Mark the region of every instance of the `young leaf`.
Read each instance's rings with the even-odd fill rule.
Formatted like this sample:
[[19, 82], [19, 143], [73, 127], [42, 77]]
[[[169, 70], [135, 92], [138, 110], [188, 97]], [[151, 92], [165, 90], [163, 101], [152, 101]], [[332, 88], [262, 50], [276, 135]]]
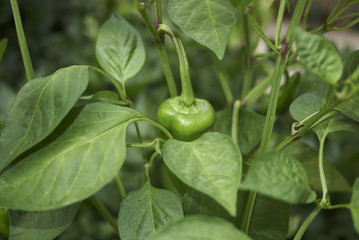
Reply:
[[185, 1], [169, 0], [168, 11], [171, 20], [181, 28], [181, 30], [194, 40], [212, 50], [216, 54], [219, 59], [223, 58], [226, 46], [233, 28], [238, 19], [239, 13], [231, 4], [229, 0], [189, 0]]
[[104, 101], [116, 104], [121, 104], [120, 98], [119, 94], [116, 93], [112, 91], [100, 91], [91, 96], [91, 99], [100, 100], [100, 101]]
[[290, 203], [294, 204], [303, 203], [308, 203], [313, 202], [316, 198], [316, 193], [310, 189], [307, 175], [303, 166], [295, 159], [289, 155], [279, 152], [270, 152], [255, 159], [253, 164], [249, 168], [245, 179], [242, 184], [243, 188], [259, 192], [264, 195]]
[[355, 182], [354, 182], [352, 195], [350, 205], [349, 203], [349, 208], [351, 212], [354, 224], [354, 226], [358, 234], [359, 234], [359, 178], [356, 178]]
[[114, 15], [106, 22], [102, 26], [99, 31], [96, 44], [96, 58], [103, 69], [117, 80], [123, 83], [128, 79], [135, 75], [141, 68], [145, 59], [145, 50], [139, 33], [124, 19], [120, 16]]
[[163, 158], [165, 163], [168, 167], [178, 178], [191, 187], [208, 195], [219, 203], [233, 216], [236, 214], [236, 208], [237, 190], [241, 179], [242, 161], [241, 153], [230, 137], [223, 134], [213, 132], [211, 133], [206, 133], [200, 138], [191, 142], [184, 142], [176, 140], [168, 140], [163, 147]]
[[84, 66], [73, 66], [64, 68], [47, 77], [34, 79], [25, 84], [23, 88], [19, 91], [5, 120], [4, 128], [1, 133], [0, 140], [0, 150], [2, 157], [0, 161], [0, 172], [16, 158], [22, 153], [38, 143], [50, 134], [58, 125], [74, 105], [79, 97], [85, 90], [87, 86], [89, 78], [88, 71], [88, 67]]
[[10, 227], [10, 239], [15, 240], [25, 239], [40, 240], [51, 240], [63, 232], [70, 224], [78, 211], [80, 204], [76, 204], [67, 207], [54, 210], [35, 212], [9, 211]]
[[125, 139], [127, 126], [136, 119], [146, 117], [132, 109], [104, 103], [92, 103], [71, 111], [54, 133], [43, 142], [44, 146], [38, 145], [39, 150], [34, 149], [18, 163], [3, 173], [0, 177], [0, 206], [15, 210], [38, 211], [59, 208], [84, 199], [95, 193], [115, 177], [123, 164], [126, 154], [126, 148]]
[[[322, 189], [320, 183], [319, 171], [318, 166], [318, 152], [310, 147], [304, 143], [300, 141], [296, 141], [295, 143], [291, 144], [283, 150], [283, 152], [292, 156], [301, 162], [301, 163], [306, 170], [309, 180], [309, 184], [312, 189], [316, 191], [321, 191]], [[324, 157], [324, 169], [328, 188], [329, 192], [351, 192], [351, 187], [347, 181], [343, 176], [337, 169], [334, 164], [328, 161]]]
[[171, 239], [192, 240], [194, 239], [199, 240], [219, 240], [217, 239], [226, 240], [250, 240], [251, 238], [247, 236], [230, 223], [220, 218], [197, 215], [187, 217], [181, 220], [170, 224], [161, 229], [150, 236], [149, 240], [167, 240]]
[[1, 63], [3, 55], [6, 49], [8, 40], [9, 39], [5, 38], [1, 40], [0, 43], [0, 63]]
[[304, 120], [304, 119], [313, 114], [319, 110], [321, 106], [321, 101], [320, 94], [317, 92], [313, 92], [309, 93], [306, 93], [300, 96], [296, 99], [294, 101], [290, 106], [289, 110], [291, 115], [295, 120], [300, 121]]
[[329, 83], [333, 85], [339, 80], [342, 74], [343, 70], [343, 65], [339, 54], [336, 48], [328, 40], [321, 36], [309, 33], [299, 29], [296, 29], [295, 33], [297, 52], [301, 62], [306, 70], [319, 78], [322, 81]]
[[121, 204], [118, 220], [118, 225], [121, 239], [128, 240], [147, 239], [149, 234], [166, 225], [172, 222], [183, 218], [183, 211], [181, 202], [176, 195], [166, 190], [158, 189], [151, 186], [148, 181], [139, 191], [132, 192], [128, 194]]
[[[241, 153], [244, 155], [248, 154], [259, 142], [261, 138], [265, 121], [265, 117], [251, 111], [242, 109], [239, 111], [238, 124], [238, 139]], [[231, 136], [231, 131], [232, 111], [229, 107], [223, 110], [216, 113], [216, 120], [214, 124], [214, 130]]]

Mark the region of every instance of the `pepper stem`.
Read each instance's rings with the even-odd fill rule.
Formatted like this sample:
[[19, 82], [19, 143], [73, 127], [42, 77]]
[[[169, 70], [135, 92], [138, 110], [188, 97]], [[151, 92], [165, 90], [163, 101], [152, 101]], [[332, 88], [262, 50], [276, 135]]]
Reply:
[[184, 104], [188, 106], [189, 106], [193, 104], [195, 99], [190, 78], [188, 61], [184, 47], [178, 33], [168, 26], [163, 24], [159, 24], [157, 30], [158, 34], [167, 34], [171, 39], [176, 49], [176, 51], [178, 55], [180, 67], [181, 84], [182, 90], [180, 97]]

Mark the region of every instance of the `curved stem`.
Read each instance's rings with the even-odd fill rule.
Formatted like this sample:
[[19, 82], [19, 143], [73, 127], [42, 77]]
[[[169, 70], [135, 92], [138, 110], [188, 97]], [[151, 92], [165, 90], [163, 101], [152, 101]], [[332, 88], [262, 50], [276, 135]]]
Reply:
[[324, 168], [324, 160], [323, 156], [324, 148], [324, 144], [326, 136], [325, 135], [319, 140], [320, 144], [319, 151], [318, 163], [319, 173], [322, 190], [322, 198], [320, 202], [321, 204], [325, 206], [330, 204], [327, 185]]
[[179, 59], [180, 70], [181, 80], [182, 91], [181, 96], [180, 95], [182, 101], [188, 106], [192, 105], [194, 102], [194, 95], [192, 86], [190, 78], [188, 61], [187, 58], [184, 47], [180, 38], [176, 31], [173, 30], [173, 29], [166, 25], [162, 24], [160, 24], [157, 29], [157, 31], [161, 34], [167, 34], [171, 39], [176, 49], [177, 54]]
[[223, 68], [220, 63], [219, 59], [216, 57], [212, 55], [214, 60], [217, 71], [221, 86], [228, 104], [228, 105], [232, 104], [233, 100], [233, 95], [231, 91], [230, 87], [228, 83], [228, 79], [226, 74]]
[[241, 102], [238, 100], [237, 99], [234, 103], [233, 110], [232, 121], [231, 132], [231, 136], [235, 144], [239, 147], [238, 136], [238, 125], [239, 111], [241, 107]]
[[[154, 40], [155, 45], [159, 54], [161, 63], [165, 76], [171, 97], [179, 96], [178, 95], [178, 94], [173, 75], [169, 62], [165, 48], [163, 42], [161, 38], [157, 32], [155, 27], [151, 21], [150, 18], [147, 13], [145, 8], [146, 6], [139, 0], [134, 0], [135, 5], [137, 9], [141, 15], [143, 19], [145, 24], [151, 35]], [[159, 7], [160, 3], [157, 3], [157, 5], [156, 10]]]
[[170, 132], [160, 124], [153, 120], [149, 118], [137, 118], [136, 121], [144, 121], [149, 123], [155, 126], [161, 130], [161, 131], [165, 133], [168, 138], [173, 139], [173, 138]]
[[122, 181], [119, 175], [120, 174], [116, 174], [115, 178], [116, 182], [117, 185], [121, 195], [122, 199], [125, 198], [126, 194], [126, 192]]
[[312, 222], [316, 216], [317, 216], [321, 209], [319, 206], [316, 206], [316, 207], [308, 217], [303, 223], [299, 229], [297, 233], [294, 238], [294, 240], [300, 240], [302, 237], [304, 233], [308, 227]]
[[118, 236], [118, 230], [117, 222], [115, 219], [108, 210], [99, 198], [95, 195], [94, 195], [90, 197], [91, 204], [92, 203], [104, 218], [112, 227]]
[[27, 44], [26, 39], [23, 28], [21, 19], [18, 5], [17, 0], [10, 0], [11, 5], [13, 13], [15, 24], [16, 29], [19, 43], [22, 56], [26, 74], [27, 81], [29, 81], [35, 77], [34, 71]]
[[240, 229], [245, 233], [248, 234], [250, 223], [255, 202], [257, 194], [256, 192], [251, 191], [248, 196], [244, 213], [244, 217], [242, 221]]

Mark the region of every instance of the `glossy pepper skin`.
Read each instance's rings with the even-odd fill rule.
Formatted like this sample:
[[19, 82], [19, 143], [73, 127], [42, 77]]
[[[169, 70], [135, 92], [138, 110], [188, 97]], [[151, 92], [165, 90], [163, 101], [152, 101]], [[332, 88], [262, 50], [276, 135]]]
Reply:
[[189, 106], [187, 106], [182, 102], [180, 97], [176, 97], [165, 100], [159, 107], [157, 113], [157, 118], [158, 122], [166, 128], [172, 134], [175, 139], [185, 141], [191, 141], [198, 138], [207, 130], [211, 127], [215, 119], [215, 112], [213, 108], [207, 100], [201, 99], [196, 98], [193, 104]]

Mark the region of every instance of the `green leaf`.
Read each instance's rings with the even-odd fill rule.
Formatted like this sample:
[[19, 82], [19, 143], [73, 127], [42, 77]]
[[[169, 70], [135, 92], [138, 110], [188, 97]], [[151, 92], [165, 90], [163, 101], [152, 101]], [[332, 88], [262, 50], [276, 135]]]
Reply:
[[7, 46], [8, 39], [6, 38], [5, 38], [1, 40], [0, 43], [0, 64], [2, 60], [2, 58], [3, 56]]
[[91, 96], [91, 99], [97, 100], [104, 101], [116, 104], [122, 104], [119, 94], [116, 93], [112, 91], [99, 91]]
[[38, 146], [39, 150], [35, 149], [23, 159], [0, 176], [0, 206], [17, 210], [38, 211], [59, 208], [84, 199], [95, 193], [114, 178], [123, 164], [126, 154], [126, 148], [125, 139], [127, 126], [132, 122], [145, 116], [132, 109], [104, 103], [93, 103], [80, 108], [73, 109], [53, 134], [48, 137], [43, 143]]
[[[244, 155], [248, 154], [260, 141], [262, 135], [265, 119], [265, 117], [251, 111], [242, 109], [239, 111], [238, 124], [238, 140], [241, 153]], [[223, 110], [216, 113], [216, 120], [214, 124], [214, 130], [231, 136], [232, 109], [227, 108]]]
[[139, 33], [124, 19], [120, 16], [114, 15], [106, 22], [102, 26], [99, 31], [96, 44], [96, 58], [103, 69], [117, 80], [123, 83], [128, 79], [135, 75], [141, 68], [145, 60], [145, 50]]
[[343, 71], [342, 80], [344, 80], [352, 74], [358, 68], [359, 64], [359, 50], [355, 50], [357, 51], [352, 52], [348, 55], [343, 58], [343, 67], [344, 65]]
[[321, 98], [319, 93], [317, 92], [313, 92], [309, 93], [306, 93], [298, 97], [290, 106], [289, 110], [291, 115], [295, 120], [300, 121], [304, 120], [306, 118], [311, 115], [320, 110], [321, 104]]
[[[301, 163], [306, 170], [308, 177], [310, 186], [313, 190], [318, 191], [322, 191], [319, 174], [318, 163], [318, 151], [313, 149], [304, 143], [300, 141], [296, 141], [295, 143], [291, 144], [283, 150], [283, 152], [292, 156], [301, 162]], [[351, 187], [347, 181], [343, 176], [337, 169], [334, 164], [333, 164], [324, 158], [324, 170], [328, 188], [329, 192], [351, 192]]]
[[0, 208], [0, 236], [2, 236], [8, 239], [10, 230], [9, 223], [8, 209]]
[[169, 191], [155, 188], [151, 186], [148, 181], [139, 191], [135, 191], [128, 194], [121, 204], [118, 220], [118, 225], [121, 239], [128, 240], [147, 239], [149, 234], [166, 225], [172, 222], [183, 218], [183, 211], [181, 202], [176, 195]]
[[10, 240], [24, 240], [28, 239], [37, 240], [51, 240], [63, 232], [70, 224], [78, 211], [80, 204], [76, 204], [67, 207], [54, 210], [35, 212], [9, 211], [10, 225]]
[[229, 0], [190, 0], [184, 1], [170, 0], [168, 6], [168, 12], [172, 21], [181, 28], [181, 30], [194, 40], [212, 50], [216, 54], [219, 59], [223, 58], [225, 50], [227, 44], [233, 28], [238, 19], [239, 13], [231, 4]]
[[354, 224], [354, 226], [358, 234], [359, 234], [359, 178], [356, 178], [356, 179], [353, 186], [353, 191], [351, 199], [349, 206], [349, 208], [351, 212]]
[[184, 142], [176, 140], [168, 140], [163, 147], [163, 158], [165, 163], [172, 172], [181, 180], [186, 184], [195, 189], [208, 195], [222, 205], [233, 217], [236, 213], [237, 190], [241, 179], [242, 163], [242, 159], [240, 151], [229, 136], [222, 134], [213, 132], [211, 133], [206, 133], [200, 138], [191, 142]]
[[340, 104], [335, 109], [341, 112], [350, 118], [358, 122], [359, 122], [359, 97], [356, 97]]
[[25, 84], [23, 88], [19, 91], [5, 120], [4, 128], [1, 133], [0, 140], [0, 151], [2, 155], [0, 163], [0, 172], [16, 158], [22, 153], [38, 143], [50, 134], [58, 125], [74, 105], [79, 97], [85, 90], [87, 86], [89, 78], [88, 73], [88, 67], [84, 66], [73, 66], [64, 68], [47, 77], [34, 79]]
[[307, 71], [313, 74], [317, 77], [322, 81], [329, 83], [333, 85], [339, 80], [342, 75], [343, 69], [343, 65], [339, 54], [337, 50], [332, 43], [323, 37], [318, 35], [312, 34], [299, 29], [296, 29], [295, 33], [297, 52], [301, 62]]
[[337, 114], [333, 116], [332, 116], [319, 124], [313, 128], [313, 130], [317, 135], [319, 139], [325, 139], [328, 134], [331, 133], [339, 131], [359, 132], [359, 123], [356, 122], [349, 119], [342, 114]]
[[[284, 202], [258, 194], [254, 206], [249, 227], [248, 234], [251, 237], [256, 240], [285, 240], [287, 236], [290, 214], [290, 205]], [[243, 212], [245, 211], [243, 208]]]
[[279, 152], [270, 152], [256, 158], [253, 163], [249, 168], [246, 177], [242, 183], [243, 188], [258, 192], [264, 195], [290, 203], [294, 204], [303, 203], [308, 203], [313, 202], [316, 198], [315, 192], [310, 189], [307, 175], [303, 166], [295, 159], [289, 155]]
[[217, 239], [226, 240], [250, 240], [251, 238], [247, 236], [230, 223], [220, 218], [197, 215], [193, 216], [190, 216], [183, 219], [174, 223], [170, 224], [151, 235], [150, 236], [149, 240], [170, 240], [174, 239], [189, 240], [219, 240]]

